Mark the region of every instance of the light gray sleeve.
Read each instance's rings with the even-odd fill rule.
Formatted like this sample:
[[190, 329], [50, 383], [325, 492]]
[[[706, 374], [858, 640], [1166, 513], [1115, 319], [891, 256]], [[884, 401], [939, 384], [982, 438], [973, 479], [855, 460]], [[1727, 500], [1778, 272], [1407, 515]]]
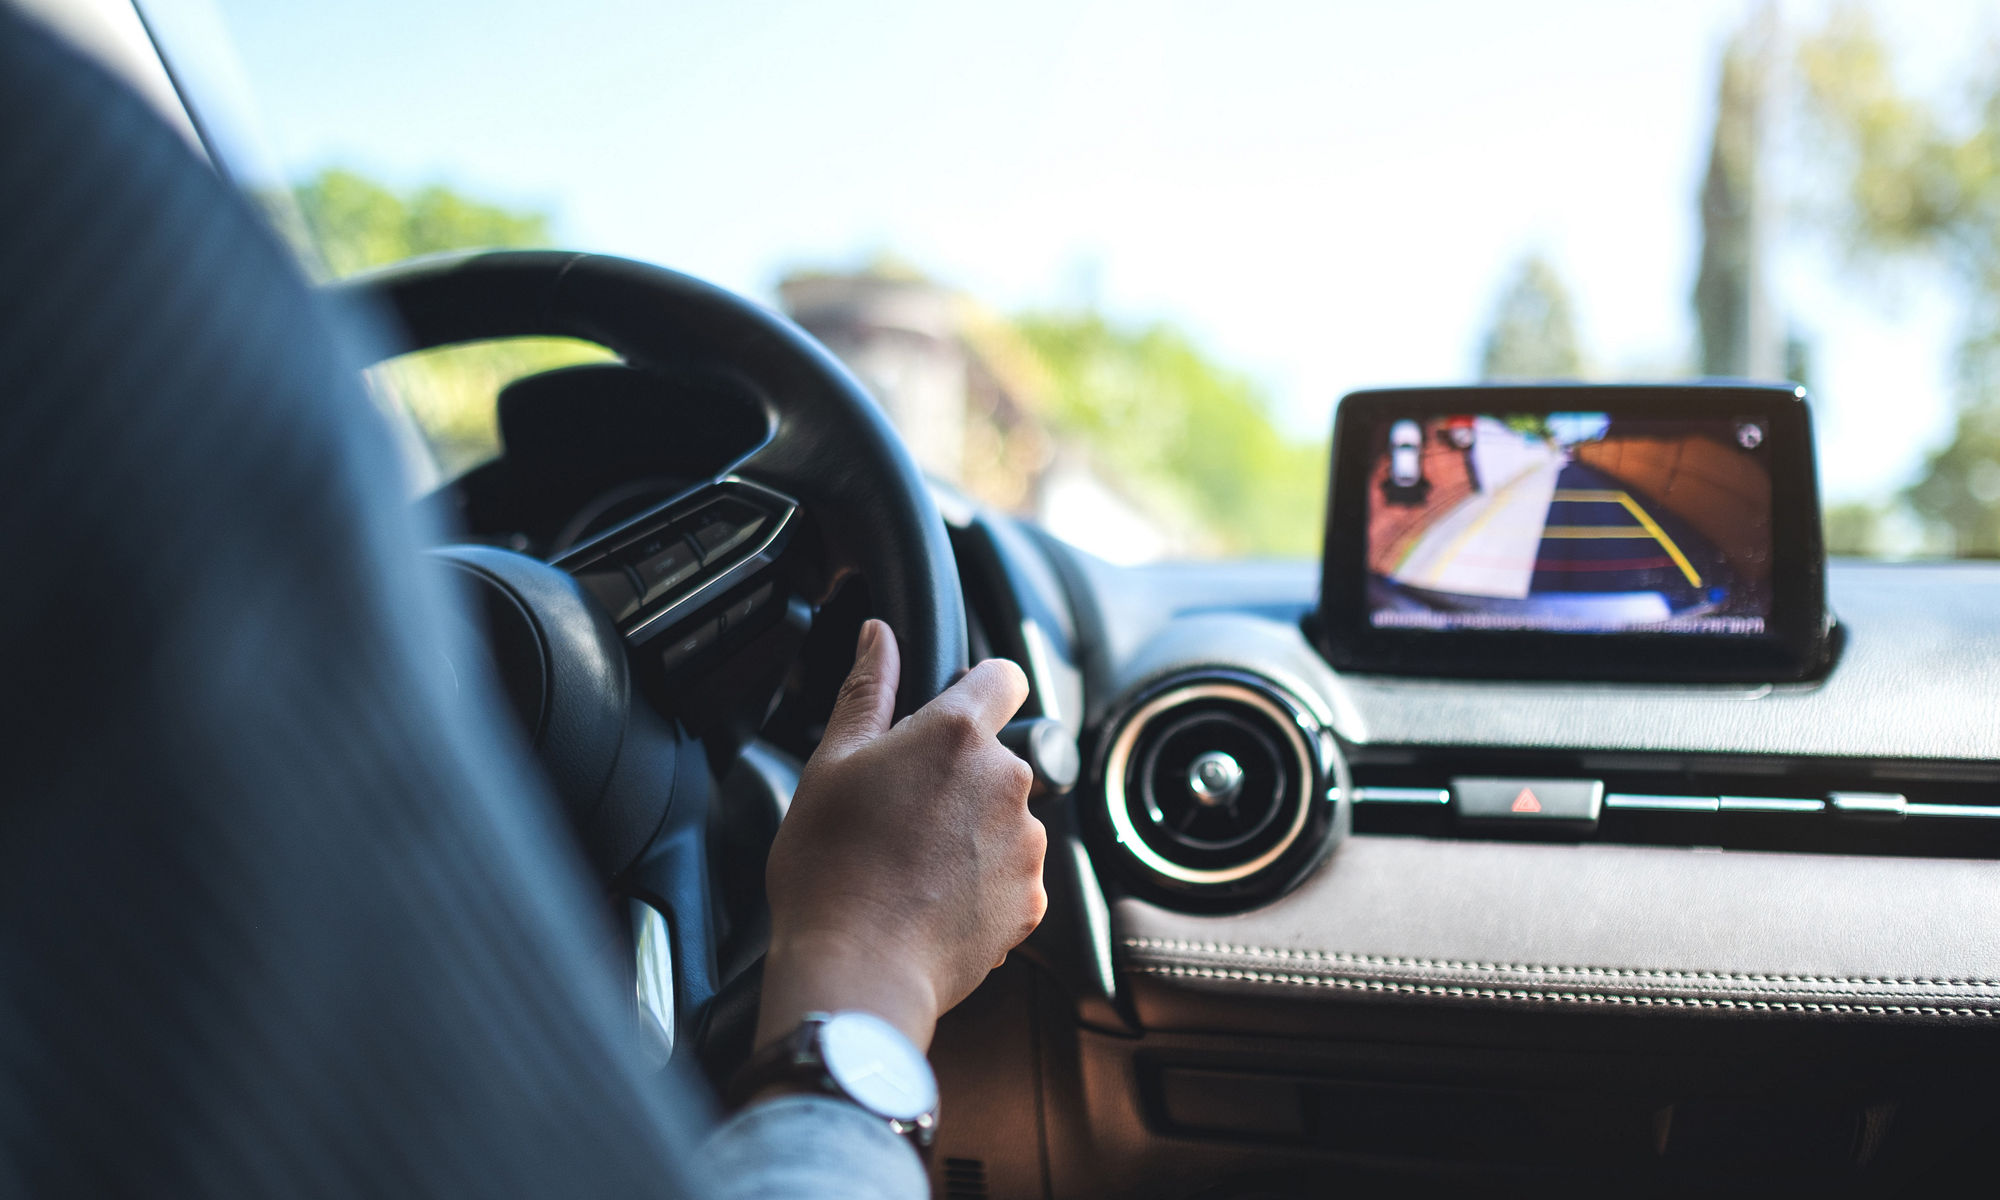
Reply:
[[831, 1096], [791, 1095], [753, 1105], [723, 1124], [707, 1141], [697, 1171], [714, 1182], [713, 1197], [723, 1200], [921, 1200], [930, 1193], [924, 1168], [911, 1142], [856, 1106]]

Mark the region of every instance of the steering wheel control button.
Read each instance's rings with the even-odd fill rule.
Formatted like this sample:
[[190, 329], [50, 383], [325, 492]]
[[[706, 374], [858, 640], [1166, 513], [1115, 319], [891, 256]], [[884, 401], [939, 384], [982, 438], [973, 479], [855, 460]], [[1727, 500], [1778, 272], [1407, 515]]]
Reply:
[[749, 506], [733, 502], [724, 502], [712, 506], [697, 515], [691, 533], [705, 563], [712, 564], [740, 547], [761, 531], [766, 522], [765, 516]]
[[635, 570], [643, 586], [645, 602], [650, 603], [672, 591], [693, 577], [701, 567], [701, 561], [687, 540], [676, 535], [650, 537], [635, 550]]
[[1596, 824], [1603, 806], [1604, 786], [1599, 780], [1517, 778], [1513, 777], [1461, 777], [1451, 780], [1451, 789], [1460, 819], [1483, 822], [1512, 822], [1587, 827]]
[[621, 621], [637, 610], [640, 605], [640, 596], [630, 573], [621, 565], [606, 562], [576, 575], [577, 583], [600, 604], [614, 621]]
[[1904, 795], [1895, 793], [1847, 792], [1830, 792], [1829, 801], [1835, 813], [1843, 817], [1872, 820], [1899, 821], [1907, 815], [1908, 803]]
[[1232, 756], [1220, 750], [1199, 755], [1190, 766], [1187, 783], [1189, 794], [1198, 806], [1212, 808], [1232, 805], [1241, 792], [1244, 776], [1244, 770]]
[[755, 614], [769, 602], [773, 594], [773, 584], [765, 583], [746, 596], [730, 605], [723, 614], [725, 628], [739, 629], [745, 626]]
[[670, 672], [679, 668], [718, 640], [723, 626], [721, 619], [712, 619], [686, 630], [672, 640], [661, 653], [661, 665], [664, 670]]

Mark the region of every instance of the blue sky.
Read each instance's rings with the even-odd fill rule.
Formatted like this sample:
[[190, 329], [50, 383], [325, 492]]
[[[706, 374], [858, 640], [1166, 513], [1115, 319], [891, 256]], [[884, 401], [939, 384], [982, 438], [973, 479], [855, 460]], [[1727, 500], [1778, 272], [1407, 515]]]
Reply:
[[[219, 0], [266, 144], [287, 170], [346, 164], [400, 184], [434, 181], [553, 214], [563, 243], [666, 263], [767, 300], [787, 267], [850, 264], [887, 250], [1003, 309], [1093, 300], [1123, 318], [1170, 318], [1268, 387], [1294, 430], [1322, 430], [1334, 399], [1354, 386], [1469, 378], [1489, 311], [1510, 264], [1531, 248], [1549, 254], [1576, 294], [1582, 344], [1604, 377], [1653, 377], [1685, 360], [1693, 329], [1687, 301], [1698, 247], [1694, 200], [1705, 161], [1718, 47], [1747, 10], [1743, 0], [1335, 3], [880, 2], [876, 3], [386, 0], [280, 4]], [[1953, 298], [1920, 270], [1885, 281], [1852, 276], [1805, 223], [1793, 221], [1773, 257], [1778, 302], [1816, 346], [1824, 484], [1833, 498], [1885, 493], [1903, 481], [1947, 426]], [[1997, 24], [1976, 0], [1899, 5], [1893, 30], [1914, 80], [1963, 79]], [[1798, 0], [1787, 19], [1812, 20], [1820, 5]], [[150, 8], [185, 10], [200, 0], [161, 0]]]

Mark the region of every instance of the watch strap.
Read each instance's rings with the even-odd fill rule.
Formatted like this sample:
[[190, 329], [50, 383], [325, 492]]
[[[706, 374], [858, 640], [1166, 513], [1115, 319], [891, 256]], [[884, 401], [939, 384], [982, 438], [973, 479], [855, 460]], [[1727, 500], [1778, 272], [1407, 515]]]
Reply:
[[935, 1135], [936, 1109], [913, 1120], [894, 1118], [869, 1107], [843, 1088], [826, 1066], [820, 1043], [820, 1032], [835, 1014], [809, 1012], [794, 1030], [755, 1053], [733, 1076], [725, 1093], [725, 1102], [732, 1108], [740, 1108], [765, 1089], [780, 1084], [794, 1085], [809, 1092], [846, 1100], [910, 1140], [920, 1151], [927, 1152]]

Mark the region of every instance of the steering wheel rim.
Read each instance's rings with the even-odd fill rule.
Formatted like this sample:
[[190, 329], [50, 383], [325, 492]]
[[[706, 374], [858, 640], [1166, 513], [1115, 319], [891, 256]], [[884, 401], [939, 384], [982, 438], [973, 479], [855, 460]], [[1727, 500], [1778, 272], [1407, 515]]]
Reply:
[[877, 613], [897, 635], [902, 661], [896, 716], [905, 716], [943, 691], [968, 665], [964, 601], [944, 523], [914, 461], [881, 411], [852, 373], [819, 343], [785, 318], [724, 289], [669, 269], [611, 256], [549, 251], [490, 251], [419, 259], [344, 281], [335, 293], [394, 315], [405, 337], [376, 358], [475, 341], [522, 336], [569, 336], [604, 346], [632, 365], [724, 377], [766, 412], [769, 434], [760, 444], [716, 474], [759, 483], [796, 498], [821, 530], [829, 587], [850, 573], [866, 579]]
[[[821, 602], [850, 574], [866, 579], [875, 613], [894, 629], [903, 652], [896, 715], [905, 716], [946, 689], [967, 666], [966, 610], [945, 525], [916, 466], [872, 398], [836, 358], [786, 319], [725, 290], [664, 268], [611, 257], [559, 252], [484, 252], [411, 261], [346, 281], [332, 289], [337, 300], [398, 320], [403, 337], [376, 344], [377, 358], [474, 341], [521, 336], [565, 336], [603, 345], [634, 367], [722, 382], [764, 410], [767, 435], [751, 449], [653, 512], [667, 515], [717, 496], [768, 492], [775, 537], [796, 526], [817, 530], [820, 550], [811, 584]], [[670, 1053], [676, 1027], [693, 1030], [698, 1056], [717, 1077], [748, 1054], [762, 976], [755, 963], [726, 980], [719, 977], [713, 893], [708, 884], [706, 748], [644, 701], [630, 674], [675, 619], [689, 605], [688, 625], [737, 585], [737, 575], [762, 569], [746, 559], [620, 632], [615, 615], [586, 594], [585, 579], [603, 561], [590, 547], [623, 537], [619, 527], [551, 562], [488, 547], [443, 547], [439, 556], [486, 599], [532, 628], [514, 630], [536, 664], [534, 681], [513, 696], [517, 713], [531, 708], [532, 740], [586, 855], [612, 893], [667, 919], [673, 1016], [664, 1024]], [[643, 939], [635, 936], [642, 978], [651, 976]]]

